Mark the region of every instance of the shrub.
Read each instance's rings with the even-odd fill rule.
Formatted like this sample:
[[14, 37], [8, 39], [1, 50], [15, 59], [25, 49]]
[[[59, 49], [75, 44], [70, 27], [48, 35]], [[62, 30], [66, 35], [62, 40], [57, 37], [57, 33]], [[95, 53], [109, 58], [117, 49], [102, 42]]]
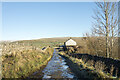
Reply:
[[106, 67], [107, 66], [103, 63], [105, 62], [99, 61], [98, 60], [95, 64], [95, 69], [99, 72], [100, 71], [104, 71]]

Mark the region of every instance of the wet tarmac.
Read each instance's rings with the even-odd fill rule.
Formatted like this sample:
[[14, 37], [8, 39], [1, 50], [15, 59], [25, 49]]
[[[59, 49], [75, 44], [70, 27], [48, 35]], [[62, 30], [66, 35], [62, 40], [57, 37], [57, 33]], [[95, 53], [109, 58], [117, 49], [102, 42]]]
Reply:
[[48, 63], [47, 65], [42, 72], [44, 73], [43, 79], [44, 79], [48, 78], [46, 79], [51, 78], [49, 79], [54, 78], [54, 79], [61, 78], [66, 78], [73, 79], [76, 77], [74, 75], [71, 71], [68, 65], [67, 66], [64, 58], [62, 58], [58, 53], [57, 55], [57, 51], [54, 49], [53, 57], [52, 58]]

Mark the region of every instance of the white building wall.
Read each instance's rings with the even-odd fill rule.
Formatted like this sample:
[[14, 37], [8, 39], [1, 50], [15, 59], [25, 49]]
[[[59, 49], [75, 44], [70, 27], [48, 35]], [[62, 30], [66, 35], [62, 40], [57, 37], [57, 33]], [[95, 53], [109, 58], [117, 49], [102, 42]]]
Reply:
[[66, 46], [76, 46], [78, 44], [73, 40], [71, 39], [66, 42], [65, 43]]

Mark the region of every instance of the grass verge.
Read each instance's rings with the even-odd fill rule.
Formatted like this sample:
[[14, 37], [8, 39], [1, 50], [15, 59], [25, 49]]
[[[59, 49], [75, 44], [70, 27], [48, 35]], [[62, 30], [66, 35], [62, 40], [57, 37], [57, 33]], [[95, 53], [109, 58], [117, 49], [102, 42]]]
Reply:
[[99, 80], [104, 79], [113, 79], [116, 78], [111, 76], [107, 74], [106, 74], [102, 71], [98, 70], [100, 71], [98, 71], [93, 67], [86, 63], [81, 59], [76, 58], [68, 55], [63, 52], [58, 53], [65, 58], [67, 63], [71, 69], [76, 75], [78, 78], [91, 79], [96, 80], [97, 79], [101, 79]]
[[48, 48], [44, 53], [38, 50], [39, 51], [35, 50], [22, 50], [24, 51], [14, 53], [14, 54], [2, 56], [2, 78], [25, 78], [29, 76], [34, 72], [37, 70], [39, 70], [42, 66], [47, 64], [47, 63], [51, 58], [53, 53], [53, 49], [52, 48]]

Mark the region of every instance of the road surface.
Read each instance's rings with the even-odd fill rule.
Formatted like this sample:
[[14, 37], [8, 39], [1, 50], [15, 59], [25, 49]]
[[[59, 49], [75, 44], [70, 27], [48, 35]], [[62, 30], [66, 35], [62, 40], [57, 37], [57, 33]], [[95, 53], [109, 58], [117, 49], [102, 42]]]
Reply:
[[65, 61], [64, 58], [63, 58], [58, 54], [56, 53], [58, 53], [54, 48], [53, 56], [49, 62], [48, 63], [46, 67], [44, 68], [43, 72], [44, 74], [43, 79], [50, 78], [56, 78], [54, 79], [59, 78], [70, 78], [74, 79], [75, 78], [74, 74], [73, 74], [68, 66], [67, 66]]

